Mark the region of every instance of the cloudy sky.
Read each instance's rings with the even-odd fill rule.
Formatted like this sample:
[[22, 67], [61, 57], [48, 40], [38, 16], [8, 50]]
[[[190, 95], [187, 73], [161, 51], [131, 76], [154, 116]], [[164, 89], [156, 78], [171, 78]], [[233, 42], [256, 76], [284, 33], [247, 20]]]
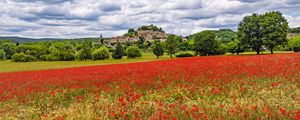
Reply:
[[273, 10], [281, 11], [289, 22], [290, 27], [296, 27], [300, 26], [300, 0], [0, 0], [0, 36], [16, 36], [38, 38], [50, 37], [53, 38], [67, 38], [90, 37], [97, 37], [101, 33], [106, 37], [120, 35], [126, 32], [128, 28], [136, 28], [142, 25], [148, 25], [152, 24], [160, 26], [168, 33], [172, 33], [180, 35], [187, 35], [207, 29], [212, 29], [227, 28], [237, 30], [237, 25], [242, 19], [246, 15], [253, 13], [261, 13]]

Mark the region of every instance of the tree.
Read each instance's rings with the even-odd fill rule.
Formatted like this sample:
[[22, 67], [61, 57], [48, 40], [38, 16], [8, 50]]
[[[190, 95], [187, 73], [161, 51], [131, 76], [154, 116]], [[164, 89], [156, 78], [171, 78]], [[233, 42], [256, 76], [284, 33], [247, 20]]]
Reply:
[[124, 51], [122, 44], [118, 42], [116, 46], [116, 50], [115, 48], [113, 55], [111, 56], [115, 59], [122, 59], [123, 55], [123, 51]]
[[160, 41], [155, 41], [155, 42], [152, 49], [153, 49], [153, 54], [157, 56], [157, 59], [160, 59], [158, 58], [164, 54], [164, 50], [162, 45]]
[[197, 54], [199, 55], [203, 55], [207, 56], [217, 54], [218, 48], [219, 47], [218, 42], [215, 38], [216, 38], [215, 33], [214, 31], [207, 30], [202, 32], [201, 32], [194, 35], [195, 43], [195, 48], [194, 48]]
[[140, 50], [137, 46], [131, 46], [126, 49], [127, 56], [128, 58], [132, 58], [141, 57], [142, 56]]
[[3, 43], [0, 47], [0, 49], [4, 50], [6, 54], [6, 58], [9, 59], [11, 59], [13, 55], [14, 54], [15, 54], [17, 48], [15, 44], [10, 42], [7, 42]]
[[30, 55], [27, 55], [23, 53], [17, 53], [12, 56], [12, 61], [15, 62], [31, 62], [36, 61], [38, 60], [34, 57]]
[[236, 53], [237, 53], [238, 56], [239, 54], [240, 53], [244, 51], [244, 50], [240, 42], [241, 41], [235, 40], [233, 41], [228, 43], [227, 47], [227, 51], [233, 54]]
[[99, 48], [94, 50], [92, 53], [93, 60], [102, 60], [109, 59], [110, 55], [109, 50], [107, 47], [103, 46]]
[[91, 51], [88, 49], [81, 49], [77, 52], [76, 57], [78, 60], [87, 60], [92, 58]]
[[288, 42], [289, 47], [291, 47], [292, 48], [294, 52], [300, 52], [300, 35], [296, 36], [290, 39]]
[[273, 48], [279, 45], [282, 45], [287, 42], [287, 36], [289, 28], [287, 20], [283, 17], [282, 13], [281, 13], [277, 11], [271, 11], [273, 12], [268, 12], [262, 15], [261, 25], [262, 35], [264, 43], [270, 50], [272, 55], [273, 53]]
[[144, 45], [145, 39], [143, 36], [139, 36], [139, 40], [137, 42], [139, 48], [142, 49], [146, 47]]
[[238, 37], [240, 40], [242, 44], [246, 45], [246, 46], [251, 48], [256, 51], [257, 54], [259, 54], [262, 46], [264, 42], [263, 43], [263, 39], [261, 27], [261, 16], [257, 14], [252, 14], [251, 16], [247, 16], [243, 18], [242, 23], [241, 21], [238, 27]]
[[136, 35], [136, 31], [132, 28], [130, 29], [129, 29], [126, 35], [129, 37], [132, 37]]
[[0, 49], [0, 60], [4, 60], [6, 58], [6, 54], [4, 50]]
[[188, 40], [181, 42], [179, 46], [179, 50], [182, 51], [186, 51], [193, 50], [192, 41]]
[[85, 41], [79, 46], [78, 47], [80, 48], [76, 55], [77, 59], [81, 60], [85, 60], [92, 59], [92, 57], [91, 50], [92, 46], [91, 42], [87, 41]]
[[177, 53], [180, 43], [181, 41], [182, 43], [182, 38], [178, 36], [174, 35], [169, 35], [167, 38], [166, 42], [165, 40], [166, 45], [166, 49], [169, 56], [170, 54], [170, 58], [172, 58], [172, 55], [176, 53]]

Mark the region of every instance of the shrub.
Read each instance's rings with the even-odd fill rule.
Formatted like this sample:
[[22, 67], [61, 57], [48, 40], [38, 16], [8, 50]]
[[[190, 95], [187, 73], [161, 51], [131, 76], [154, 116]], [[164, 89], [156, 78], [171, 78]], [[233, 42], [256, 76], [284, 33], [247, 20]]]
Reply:
[[17, 53], [12, 56], [12, 61], [15, 62], [29, 62], [36, 61], [38, 60], [34, 57], [30, 55], [27, 55], [23, 53]]
[[43, 55], [41, 56], [41, 60], [46, 61], [57, 61], [60, 59], [58, 57], [53, 54], [49, 54], [47, 55]]
[[140, 50], [137, 46], [132, 46], [128, 47], [126, 51], [127, 55], [128, 58], [132, 58], [141, 57], [142, 56]]
[[191, 57], [195, 56], [191, 53], [179, 53], [181, 54], [177, 54], [176, 57]]
[[6, 58], [6, 54], [4, 50], [0, 49], [0, 60], [4, 60]]
[[92, 56], [93, 60], [100, 60], [109, 59], [110, 55], [109, 50], [107, 47], [100, 47], [99, 49], [95, 49], [92, 53]]
[[300, 35], [298, 36], [297, 36], [293, 38], [288, 41], [289, 46], [293, 49], [294, 52], [300, 52]]

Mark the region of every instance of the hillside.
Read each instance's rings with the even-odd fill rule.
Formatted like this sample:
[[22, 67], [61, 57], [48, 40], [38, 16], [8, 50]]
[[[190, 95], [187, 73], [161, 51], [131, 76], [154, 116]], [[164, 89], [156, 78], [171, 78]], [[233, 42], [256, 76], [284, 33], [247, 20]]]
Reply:
[[79, 38], [71, 39], [65, 38], [67, 39], [59, 38], [38, 38], [40, 39], [33, 38], [17, 37], [0, 37], [0, 40], [11, 40], [15, 42], [19, 42], [22, 43], [27, 42], [31, 42], [46, 41], [54, 41], [69, 40], [84, 40], [86, 39], [94, 41], [98, 41], [100, 39], [98, 38]]

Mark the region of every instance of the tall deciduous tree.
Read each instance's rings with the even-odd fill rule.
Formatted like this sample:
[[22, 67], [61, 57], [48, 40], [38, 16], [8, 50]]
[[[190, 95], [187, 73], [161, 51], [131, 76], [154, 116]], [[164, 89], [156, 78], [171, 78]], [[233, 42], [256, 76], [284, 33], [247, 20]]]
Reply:
[[176, 53], [177, 53], [178, 49], [179, 46], [181, 41], [182, 41], [182, 38], [178, 36], [174, 35], [170, 35], [169, 37], [168, 35], [166, 42], [166, 46], [167, 52], [170, 56], [172, 59], [172, 55]]
[[195, 48], [194, 48], [197, 54], [200, 55], [205, 55], [207, 56], [212, 55], [216, 53], [218, 48], [219, 47], [218, 42], [215, 38], [216, 38], [216, 35], [214, 31], [207, 30], [202, 32], [201, 32], [194, 35], [195, 43]]
[[263, 39], [261, 23], [261, 16], [257, 14], [253, 14], [250, 16], [246, 16], [240, 23], [238, 27], [238, 36], [241, 41], [241, 43], [245, 45], [246, 46], [250, 47], [258, 53], [256, 54], [259, 54], [263, 44]]
[[283, 17], [282, 13], [281, 13], [277, 11], [271, 11], [273, 12], [268, 12], [262, 15], [261, 16], [261, 27], [263, 37], [264, 45], [265, 45], [270, 49], [271, 53], [272, 55], [273, 53], [273, 48], [279, 45], [282, 45], [287, 42], [287, 36], [289, 28], [287, 20]]

